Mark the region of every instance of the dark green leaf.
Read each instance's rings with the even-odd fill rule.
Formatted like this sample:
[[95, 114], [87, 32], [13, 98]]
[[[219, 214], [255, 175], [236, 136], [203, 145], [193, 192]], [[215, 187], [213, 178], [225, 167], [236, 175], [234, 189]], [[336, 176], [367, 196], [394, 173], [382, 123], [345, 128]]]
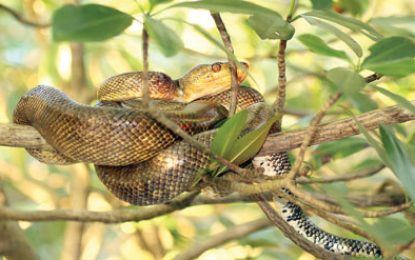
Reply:
[[333, 1], [331, 0], [311, 0], [312, 5], [313, 9], [319, 10], [322, 9], [330, 9], [332, 7]]
[[405, 76], [415, 72], [415, 43], [408, 39], [404, 37], [389, 37], [391, 38], [386, 38], [376, 43], [369, 48], [371, 54], [363, 61], [362, 67], [382, 74], [393, 76]]
[[275, 16], [261, 15], [254, 15], [248, 18], [248, 23], [254, 30], [258, 36], [262, 39], [280, 39], [287, 40], [291, 39], [295, 32], [293, 27], [289, 25], [286, 21], [281, 18], [277, 19]]
[[345, 52], [334, 49], [330, 47], [320, 38], [319, 37], [312, 34], [303, 34], [298, 37], [298, 40], [306, 46], [313, 52], [323, 55], [327, 56], [336, 57], [348, 60], [349, 59]]
[[350, 17], [343, 16], [334, 12], [325, 10], [316, 10], [305, 13], [301, 16], [314, 17], [330, 21], [350, 29], [354, 31], [360, 32], [365, 35], [371, 39], [376, 41], [384, 37], [380, 34], [369, 25], [358, 20]]
[[306, 21], [312, 25], [320, 28], [326, 30], [334, 35], [349, 46], [355, 53], [358, 57], [361, 57], [363, 53], [362, 49], [358, 43], [352, 38], [347, 34], [343, 32], [334, 26], [330, 24], [311, 17], [305, 16], [303, 16]]
[[248, 133], [237, 140], [232, 149], [230, 155], [229, 160], [237, 164], [241, 164], [251, 158], [259, 151], [263, 144], [267, 136], [270, 129], [279, 117], [275, 116], [269, 120], [263, 125], [257, 129]]
[[392, 132], [384, 127], [380, 127], [381, 138], [382, 142], [385, 148], [390, 167], [396, 175], [405, 189], [408, 193], [412, 200], [415, 200], [415, 166], [412, 162], [407, 153], [405, 147], [395, 136]]
[[357, 73], [346, 68], [334, 68], [327, 73], [327, 77], [329, 81], [333, 83], [337, 90], [343, 92], [347, 94], [352, 94], [361, 90], [366, 84], [366, 80]]
[[241, 132], [246, 126], [248, 114], [248, 110], [242, 110], [234, 115], [223, 124], [218, 130], [212, 142], [211, 147], [212, 151], [217, 155], [225, 158], [229, 158], [230, 151], [235, 143]]
[[154, 19], [148, 16], [145, 16], [145, 20], [144, 25], [151, 39], [155, 41], [160, 47], [164, 55], [168, 57], [172, 56], [178, 53], [183, 47], [183, 43], [180, 37], [171, 29], [165, 25], [160, 21]]
[[415, 106], [409, 101], [403, 97], [387, 90], [376, 86], [371, 86], [381, 93], [386, 96], [387, 96], [396, 102], [397, 104], [406, 109], [412, 113], [415, 114]]
[[80, 6], [70, 5], [65, 5], [54, 12], [52, 19], [52, 33], [54, 41], [100, 41], [105, 40], [120, 34], [122, 32], [132, 23], [133, 19], [130, 15], [109, 7], [95, 4], [89, 4]]

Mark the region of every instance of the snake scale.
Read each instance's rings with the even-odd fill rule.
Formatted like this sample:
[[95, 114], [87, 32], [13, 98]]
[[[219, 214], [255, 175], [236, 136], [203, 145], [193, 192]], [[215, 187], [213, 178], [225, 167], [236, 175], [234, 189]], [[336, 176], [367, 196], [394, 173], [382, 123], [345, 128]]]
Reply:
[[[64, 164], [79, 162], [94, 163], [99, 178], [110, 191], [120, 199], [136, 205], [150, 205], [168, 202], [182, 193], [192, 188], [199, 170], [208, 167], [210, 160], [209, 156], [183, 141], [149, 115], [135, 100], [142, 97], [143, 74], [139, 72], [131, 72], [115, 76], [105, 81], [98, 91], [99, 106], [93, 107], [77, 103], [55, 88], [44, 86], [35, 87], [22, 97], [16, 107], [14, 114], [14, 123], [34, 126], [55, 151], [49, 151], [34, 149], [27, 149], [30, 154], [45, 163]], [[150, 96], [156, 100], [169, 119], [194, 136], [196, 140], [209, 146], [216, 132], [213, 128], [218, 121], [226, 117], [229, 103], [231, 81], [229, 63], [216, 63], [197, 66], [177, 81], [160, 72], [148, 72]], [[380, 249], [373, 243], [340, 237], [327, 233], [312, 223], [299, 206], [291, 202], [279, 201], [281, 215], [297, 232], [320, 247], [340, 255], [371, 257], [382, 257]], [[286, 174], [291, 167], [286, 152], [269, 156], [257, 157], [252, 161], [254, 167], [263, 169], [266, 176]], [[263, 98], [258, 92], [250, 88], [242, 87], [238, 97], [238, 110], [248, 107], [253, 121], [261, 121], [264, 116], [259, 108]], [[246, 78], [247, 65], [243, 63], [237, 72], [238, 84]]]

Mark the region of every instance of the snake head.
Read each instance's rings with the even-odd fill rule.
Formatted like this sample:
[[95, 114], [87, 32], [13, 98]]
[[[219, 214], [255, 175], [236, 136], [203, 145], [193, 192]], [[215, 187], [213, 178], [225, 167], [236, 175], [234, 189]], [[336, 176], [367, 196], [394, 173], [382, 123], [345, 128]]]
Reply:
[[[217, 94], [230, 89], [231, 87], [231, 83], [230, 62], [217, 62], [212, 64], [204, 64], [196, 66], [180, 79], [178, 80], [182, 93], [182, 95], [177, 96], [177, 101], [184, 102], [190, 102], [198, 98]], [[245, 79], [248, 73], [249, 64], [242, 62], [237, 65], [237, 80], [239, 85]]]

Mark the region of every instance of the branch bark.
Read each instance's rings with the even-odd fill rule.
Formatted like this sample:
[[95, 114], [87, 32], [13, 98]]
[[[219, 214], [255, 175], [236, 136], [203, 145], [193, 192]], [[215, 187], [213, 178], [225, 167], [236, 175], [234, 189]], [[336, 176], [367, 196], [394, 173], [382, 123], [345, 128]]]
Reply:
[[[5, 146], [31, 148], [37, 148], [49, 150], [54, 150], [33, 127], [13, 124], [0, 124], [0, 145]], [[409, 113], [398, 106], [392, 106], [372, 111], [355, 117], [368, 131], [376, 129], [381, 125], [387, 125], [407, 122], [415, 119], [415, 115]], [[319, 125], [318, 129], [310, 145], [314, 145], [322, 143], [341, 139], [360, 134], [354, 118], [348, 118]], [[297, 130], [270, 135], [267, 139], [258, 155], [264, 155], [287, 151], [297, 148], [301, 145], [308, 130], [305, 128]], [[415, 100], [411, 103], [415, 105]]]

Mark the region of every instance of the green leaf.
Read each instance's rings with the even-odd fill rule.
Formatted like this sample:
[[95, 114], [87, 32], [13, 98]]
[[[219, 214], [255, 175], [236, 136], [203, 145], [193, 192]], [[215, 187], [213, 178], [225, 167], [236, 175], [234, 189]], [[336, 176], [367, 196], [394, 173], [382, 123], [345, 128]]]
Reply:
[[331, 0], [311, 0], [312, 6], [312, 8], [316, 10], [325, 9], [330, 9], [332, 7], [333, 1]]
[[286, 21], [281, 18], [277, 19], [275, 16], [261, 15], [254, 15], [249, 17], [247, 21], [249, 25], [253, 28], [257, 35], [262, 39], [279, 39], [288, 40], [292, 38], [295, 32], [294, 27], [290, 26]]
[[345, 93], [346, 94], [352, 94], [357, 92], [361, 90], [366, 84], [366, 80], [357, 73], [346, 68], [334, 68], [327, 73], [327, 77], [329, 81], [333, 83], [337, 90]]
[[358, 20], [350, 17], [343, 16], [334, 12], [325, 10], [314, 10], [301, 15], [308, 17], [315, 17], [321, 19], [327, 20], [335, 23], [350, 29], [353, 31], [360, 32], [365, 35], [369, 38], [375, 41], [379, 40], [384, 37], [369, 25]]
[[144, 25], [151, 39], [155, 41], [160, 47], [163, 54], [167, 57], [172, 56], [178, 53], [183, 47], [183, 43], [180, 37], [171, 29], [165, 25], [160, 21], [154, 19], [146, 15], [145, 18]]
[[384, 127], [380, 127], [381, 139], [386, 151], [387, 157], [391, 168], [400, 181], [403, 186], [408, 193], [412, 200], [415, 200], [415, 166], [410, 159], [408, 154], [405, 150], [405, 146], [398, 140], [392, 132]]
[[328, 56], [335, 57], [348, 60], [349, 58], [346, 54], [345, 52], [334, 49], [330, 47], [320, 38], [319, 37], [312, 34], [303, 34], [298, 37], [298, 40], [306, 46], [313, 52], [323, 55]]
[[[364, 139], [360, 138], [352, 137], [333, 142], [321, 144], [314, 153], [317, 157], [331, 156], [335, 156], [337, 158], [343, 158], [362, 150], [363, 148], [367, 147], [367, 143]], [[338, 148], [341, 147], [341, 149]]]
[[173, 1], [171, 0], [149, 0], [149, 2], [151, 6], [155, 6], [161, 4]]
[[342, 41], [349, 46], [358, 57], [361, 57], [363, 54], [362, 48], [360, 46], [356, 41], [347, 34], [343, 32], [334, 26], [330, 24], [311, 17], [306, 16], [302, 15], [305, 20], [309, 23], [314, 26], [316, 26], [329, 32], [336, 36], [338, 39]]
[[116, 9], [96, 4], [89, 4], [80, 6], [70, 5], [65, 5], [54, 12], [52, 19], [52, 36], [55, 41], [77, 41], [81, 42], [92, 41], [100, 41], [105, 40], [120, 34], [122, 32], [132, 23], [133, 17]]
[[265, 141], [269, 131], [272, 126], [279, 118], [278, 116], [275, 116], [269, 120], [263, 125], [255, 130], [248, 133], [238, 139], [232, 148], [230, 155], [229, 160], [237, 164], [241, 164], [254, 156], [260, 149]]
[[376, 43], [369, 48], [371, 54], [363, 61], [362, 68], [368, 69], [385, 75], [394, 76], [405, 76], [415, 72], [415, 43], [408, 38], [396, 36], [398, 37], [394, 37], [386, 38]]
[[355, 16], [361, 15], [367, 10], [368, 6], [368, 0], [340, 0], [338, 3], [340, 7], [350, 13]]
[[386, 89], [375, 86], [372, 85], [371, 87], [375, 89], [384, 95], [390, 98], [396, 102], [397, 104], [406, 109], [412, 113], [415, 114], [415, 106], [409, 101], [403, 97], [387, 90]]
[[375, 229], [379, 230], [379, 232], [383, 234], [388, 241], [393, 244], [406, 244], [415, 237], [415, 226], [410, 226], [405, 220], [389, 217], [385, 218], [382, 218], [375, 222], [374, 227]]
[[216, 155], [221, 156], [225, 158], [229, 158], [229, 154], [232, 147], [239, 136], [240, 136], [241, 132], [246, 126], [248, 115], [248, 110], [242, 110], [234, 115], [223, 124], [218, 130], [213, 140], [211, 145], [211, 149]]
[[[263, 39], [291, 39], [295, 30], [293, 26], [282, 18], [280, 14], [272, 10], [247, 1], [237, 0], [229, 0], [225, 1], [221, 0], [200, 0], [202, 1], [183, 2], [170, 6], [170, 8], [185, 7], [199, 9], [206, 9], [212, 12], [226, 12], [242, 14], [254, 15], [249, 22], [259, 36]], [[270, 38], [276, 35], [279, 37], [277, 38]], [[265, 26], [268, 28], [261, 28], [261, 26]]]
[[350, 99], [353, 105], [353, 106], [357, 108], [359, 112], [368, 112], [374, 110], [378, 108], [377, 103], [375, 102], [368, 96], [359, 92], [355, 92], [350, 95], [349, 96]]

